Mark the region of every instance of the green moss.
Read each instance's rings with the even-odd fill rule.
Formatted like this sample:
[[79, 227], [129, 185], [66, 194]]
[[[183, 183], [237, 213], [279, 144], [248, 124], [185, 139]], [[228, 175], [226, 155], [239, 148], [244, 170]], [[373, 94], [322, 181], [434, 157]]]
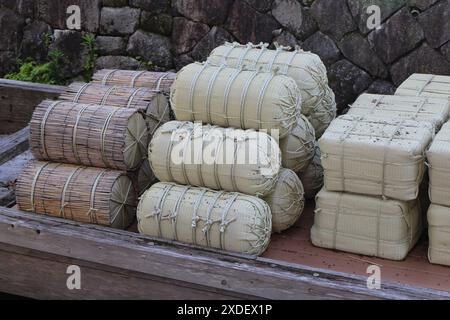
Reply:
[[97, 51], [95, 47], [95, 36], [91, 34], [87, 34], [83, 36], [82, 41], [83, 45], [86, 47], [87, 51], [87, 57], [86, 61], [84, 65], [84, 80], [89, 83], [92, 79], [93, 74], [95, 69], [95, 63], [98, 57], [98, 55]]

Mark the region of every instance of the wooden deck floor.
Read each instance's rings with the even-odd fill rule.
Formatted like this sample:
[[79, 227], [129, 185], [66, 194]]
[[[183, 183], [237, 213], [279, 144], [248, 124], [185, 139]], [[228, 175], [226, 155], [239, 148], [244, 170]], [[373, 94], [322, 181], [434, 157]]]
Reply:
[[310, 241], [310, 230], [313, 223], [313, 204], [309, 203], [305, 212], [295, 227], [282, 234], [273, 235], [272, 242], [264, 257], [307, 266], [362, 276], [366, 276], [366, 270], [369, 265], [380, 265], [382, 272], [382, 277], [383, 281], [405, 284], [450, 292], [450, 267], [438, 266], [430, 264], [427, 257], [428, 243], [425, 235], [421, 240], [405, 261], [397, 262], [323, 249], [314, 247]]

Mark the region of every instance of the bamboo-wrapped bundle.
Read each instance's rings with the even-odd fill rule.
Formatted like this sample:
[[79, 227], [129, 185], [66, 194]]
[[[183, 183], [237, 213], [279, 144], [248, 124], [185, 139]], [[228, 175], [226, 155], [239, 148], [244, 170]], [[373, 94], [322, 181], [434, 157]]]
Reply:
[[147, 156], [148, 136], [147, 127], [143, 115], [138, 110], [105, 106], [80, 104], [64, 101], [54, 101], [46, 100], [37, 107], [30, 123], [30, 145], [32, 153], [37, 159], [57, 162], [123, 170], [132, 170], [138, 167]]
[[297, 173], [304, 172], [310, 164], [314, 156], [314, 150], [316, 141], [314, 129], [306, 117], [302, 115], [298, 118], [297, 124], [288, 137], [285, 138], [280, 141], [280, 147], [282, 154], [282, 164], [284, 168], [290, 169]]
[[396, 118], [430, 122], [435, 125], [437, 132], [448, 119], [450, 112], [450, 104], [447, 99], [426, 97], [394, 96], [370, 94], [362, 94], [351, 107], [347, 114], [357, 116], [364, 116], [369, 115], [373, 117], [386, 118]]
[[141, 71], [125, 70], [103, 69], [96, 72], [93, 77], [93, 83], [105, 85], [111, 85], [138, 88], [146, 88], [157, 91], [161, 91], [163, 93], [168, 95], [170, 93], [170, 89], [176, 77], [176, 73], [170, 72], [159, 72]]
[[280, 233], [290, 228], [297, 222], [304, 210], [305, 202], [303, 185], [302, 184], [296, 173], [288, 169], [282, 169], [277, 183], [273, 192], [269, 195], [263, 198], [270, 207], [272, 215], [272, 222], [273, 232]]
[[270, 132], [277, 129], [281, 139], [287, 136], [296, 124], [297, 119], [300, 115], [302, 102], [300, 93], [294, 80], [285, 76], [236, 69], [224, 67], [214, 67], [207, 64], [193, 63], [182, 69], [178, 74], [171, 91], [171, 104], [177, 120], [184, 121], [200, 122], [217, 125], [226, 128], [231, 127], [245, 129], [266, 130]]
[[129, 175], [132, 180], [136, 190], [139, 196], [140, 196], [154, 184], [158, 182], [158, 181], [151, 168], [148, 159], [145, 159], [142, 163], [138, 169], [130, 173]]
[[302, 182], [305, 192], [305, 198], [309, 200], [314, 199], [319, 192], [322, 188], [324, 184], [324, 169], [322, 165], [321, 158], [321, 151], [318, 143], [316, 142], [315, 146], [315, 150], [314, 157], [311, 163], [308, 167], [303, 173], [299, 174], [299, 177]]
[[173, 182], [184, 185], [189, 185], [233, 192], [239, 192], [255, 196], [264, 196], [271, 193], [277, 181], [281, 165], [280, 151], [276, 140], [265, 133], [251, 130], [245, 131], [231, 128], [225, 129], [209, 125], [203, 126], [189, 122], [182, 122], [174, 121], [166, 124], [157, 130], [150, 144], [149, 151], [149, 160], [154, 173], [159, 180], [165, 182]]
[[208, 58], [208, 62], [215, 65], [221, 65], [225, 63], [228, 67], [239, 68], [245, 67], [248, 70], [256, 70], [275, 71], [279, 74], [287, 75], [295, 80], [301, 92], [303, 103], [302, 112], [310, 121], [314, 127], [318, 138], [323, 134], [331, 122], [336, 116], [336, 107], [335, 96], [328, 84], [327, 71], [320, 57], [310, 52], [306, 52], [297, 47], [295, 51], [290, 51], [288, 47], [277, 46], [277, 50], [267, 50], [268, 44], [251, 45], [253, 44], [244, 45], [228, 43], [215, 49]]
[[450, 100], [450, 76], [435, 75], [429, 74], [412, 74], [407, 80], [403, 82], [397, 90], [395, 95], [401, 96], [428, 97], [448, 99]]
[[137, 198], [131, 181], [123, 172], [104, 169], [36, 161], [31, 161], [23, 171], [18, 181], [16, 193], [18, 206], [20, 210], [72, 220], [83, 223], [97, 224], [120, 229], [125, 229], [131, 225], [135, 217]]
[[146, 116], [146, 120], [148, 124], [150, 134], [153, 134], [156, 129], [163, 123], [170, 121], [170, 107], [168, 99], [165, 95], [160, 92], [144, 88], [131, 88], [116, 86], [104, 86], [100, 84], [84, 83], [76, 82], [68, 86], [65, 92], [61, 94], [60, 99], [77, 103], [85, 103], [127, 108], [142, 110]]
[[237, 193], [218, 192], [207, 189], [188, 186], [182, 186], [170, 183], [158, 183], [151, 187], [141, 198], [138, 208], [138, 225], [140, 233], [150, 236], [226, 251], [255, 255], [261, 255], [267, 248], [270, 242], [272, 227], [272, 219], [269, 207], [264, 201], [258, 198]]

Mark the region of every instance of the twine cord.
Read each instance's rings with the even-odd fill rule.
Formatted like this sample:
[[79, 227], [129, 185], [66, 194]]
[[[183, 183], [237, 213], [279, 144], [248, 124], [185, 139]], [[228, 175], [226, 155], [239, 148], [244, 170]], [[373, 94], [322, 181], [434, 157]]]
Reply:
[[194, 245], [197, 245], [197, 237], [196, 235], [198, 222], [200, 221], [200, 217], [197, 214], [201, 205], [203, 198], [208, 191], [207, 189], [203, 189], [198, 198], [193, 208], [192, 223], [191, 225], [192, 229], [192, 241]]
[[30, 200], [31, 200], [32, 212], [36, 214], [35, 196], [36, 191], [36, 187], [38, 180], [40, 177], [42, 172], [46, 167], [50, 165], [50, 163], [45, 163], [39, 168], [34, 177], [32, 182]]
[[115, 114], [121, 110], [121, 108], [115, 108], [109, 115], [106, 120], [102, 129], [100, 139], [101, 137], [101, 154], [102, 160], [104, 164], [106, 167], [110, 167], [110, 165], [105, 154], [106, 137], [106, 133], [110, 124], [111, 121]]
[[92, 187], [90, 195], [90, 208], [87, 214], [87, 216], [89, 216], [91, 223], [98, 223], [97, 214], [97, 212], [100, 210], [95, 208], [95, 199], [96, 191], [101, 179], [108, 171], [109, 170], [102, 170], [97, 176]]
[[46, 111], [46, 112], [42, 120], [40, 128], [40, 142], [44, 152], [44, 157], [45, 159], [49, 159], [49, 157], [46, 144], [45, 133], [45, 128], [49, 117], [54, 108], [60, 104], [64, 102], [62, 101], [56, 101], [51, 104]]
[[68, 204], [65, 199], [66, 199], [66, 194], [70, 184], [75, 175], [84, 168], [82, 167], [78, 167], [71, 173], [66, 182], [64, 186], [61, 198], [61, 203], [60, 214], [59, 212], [60, 217], [66, 219], [65, 210], [65, 208]]
[[141, 72], [136, 72], [134, 76], [133, 76], [131, 80], [130, 87], [135, 88], [136, 84], [136, 82], [140, 76], [141, 76], [145, 73], [147, 72], [145, 71], [139, 71]]
[[104, 85], [104, 86], [108, 84], [109, 79], [114, 73], [118, 71], [117, 69], [112, 69], [114, 70], [111, 70], [107, 73], [105, 75], [102, 81], [102, 85]]
[[81, 97], [81, 96], [84, 92], [90, 85], [89, 83], [86, 83], [82, 85], [79, 89], [72, 102], [77, 103], [78, 103]]

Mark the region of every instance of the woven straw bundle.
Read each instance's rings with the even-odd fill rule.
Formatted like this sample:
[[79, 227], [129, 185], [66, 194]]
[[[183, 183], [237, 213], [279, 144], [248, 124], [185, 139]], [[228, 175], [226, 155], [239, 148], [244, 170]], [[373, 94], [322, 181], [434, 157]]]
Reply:
[[271, 210], [272, 216], [272, 222], [273, 232], [280, 233], [288, 229], [294, 225], [300, 217], [304, 210], [305, 203], [303, 186], [299, 178], [292, 170], [286, 169], [282, 169], [279, 179], [275, 187], [273, 192], [262, 199], [267, 202]]
[[24, 170], [17, 183], [17, 201], [20, 210], [30, 212], [73, 220], [79, 222], [97, 224], [120, 229], [126, 229], [134, 221], [137, 198], [131, 181], [123, 172], [55, 163], [31, 161]]
[[275, 75], [271, 73], [262, 73], [229, 68], [223, 66], [215, 67], [205, 64], [194, 63], [187, 66], [180, 71], [172, 87], [171, 98], [171, 104], [177, 120], [184, 121], [200, 122], [217, 125], [225, 128], [230, 127], [245, 129], [266, 130], [270, 131], [277, 129], [281, 138], [287, 136], [293, 128], [300, 114], [302, 101], [296, 83], [289, 77]]
[[421, 121], [427, 121], [435, 125], [437, 132], [448, 119], [450, 112], [450, 103], [447, 99], [420, 97], [393, 96], [366, 94], [362, 94], [351, 107], [348, 113], [349, 115], [362, 116], [370, 115], [375, 117], [384, 118], [392, 118], [407, 119]]
[[346, 115], [339, 118], [334, 121], [319, 142], [322, 153], [322, 162], [325, 172], [325, 188], [330, 191], [339, 191], [378, 196], [407, 201], [417, 199], [421, 182], [425, 171], [425, 152], [434, 136], [434, 126], [427, 122], [421, 122], [409, 120], [371, 118], [370, 116], [360, 117]]
[[449, 238], [450, 230], [450, 208], [433, 204], [428, 211], [429, 237], [430, 244], [428, 253], [429, 261], [434, 264], [450, 266], [450, 236]]
[[448, 99], [450, 100], [450, 76], [445, 76], [426, 74], [413, 74], [404, 82], [400, 86], [397, 90], [395, 94], [400, 96], [429, 97]]
[[176, 77], [176, 73], [168, 72], [161, 72], [139, 71], [125, 70], [107, 69], [103, 69], [96, 72], [93, 77], [93, 83], [105, 85], [110, 85], [137, 88], [146, 88], [157, 91], [161, 91], [163, 93], [168, 95], [170, 93], [170, 89]]
[[184, 186], [168, 183], [158, 183], [148, 190], [141, 198], [137, 211], [139, 231], [146, 235], [220, 250], [253, 255], [262, 255], [269, 245], [272, 227], [270, 208], [264, 201], [258, 198], [237, 193], [218, 192], [207, 189]]
[[442, 128], [435, 138], [430, 148], [427, 153], [428, 162], [429, 162], [430, 189], [429, 191], [431, 202], [435, 204], [450, 207], [450, 160], [450, 123], [446, 123]]
[[172, 121], [162, 126], [155, 134], [150, 144], [149, 151], [149, 158], [151, 166], [156, 176], [160, 181], [173, 182], [184, 185], [189, 185], [233, 192], [239, 192], [255, 196], [263, 196], [271, 193], [277, 181], [281, 165], [281, 157], [278, 145], [274, 139], [265, 133], [249, 130], [225, 129], [209, 125], [203, 126], [189, 122]]
[[221, 65], [225, 63], [227, 66], [235, 68], [244, 68], [248, 70], [257, 70], [261, 69], [269, 72], [274, 71], [280, 74], [286, 75], [294, 79], [298, 85], [302, 96], [303, 103], [302, 112], [310, 121], [314, 127], [318, 138], [323, 134], [336, 115], [336, 107], [335, 96], [328, 84], [327, 72], [324, 65], [318, 56], [312, 53], [304, 51], [298, 48], [294, 51], [289, 51], [290, 48], [286, 48], [281, 46], [277, 46], [277, 50], [267, 50], [268, 44], [251, 45], [253, 44], [244, 45], [228, 43], [215, 49], [207, 61], [215, 65]]
[[324, 189], [318, 194], [316, 204], [315, 222], [311, 230], [311, 236], [312, 242], [315, 246], [330, 249], [393, 260], [404, 260], [420, 238], [422, 231], [422, 225], [419, 201], [404, 202], [400, 201], [386, 200], [376, 197], [334, 192], [329, 192]]
[[288, 137], [281, 140], [279, 145], [282, 153], [282, 164], [284, 168], [290, 169], [297, 173], [304, 172], [311, 162], [314, 156], [316, 139], [314, 129], [306, 117], [302, 115], [298, 119], [297, 124]]
[[142, 110], [146, 116], [146, 120], [148, 124], [150, 135], [162, 124], [170, 121], [170, 108], [168, 98], [160, 92], [144, 88], [130, 88], [118, 86], [104, 86], [100, 84], [88, 84], [76, 82], [70, 85], [65, 92], [61, 94], [60, 99], [77, 103], [83, 103], [112, 106], [113, 107], [121, 107]]
[[305, 198], [309, 200], [315, 198], [317, 194], [322, 188], [324, 184], [324, 170], [322, 166], [321, 157], [321, 150], [317, 142], [315, 145], [315, 152], [314, 157], [311, 163], [305, 171], [298, 176], [302, 182], [305, 192]]
[[132, 170], [138, 167], [147, 156], [148, 132], [143, 115], [135, 109], [129, 109], [104, 106], [78, 104], [65, 101], [54, 101], [46, 100], [37, 107], [30, 123], [30, 145], [33, 155], [38, 159], [65, 163], [124, 170]]

